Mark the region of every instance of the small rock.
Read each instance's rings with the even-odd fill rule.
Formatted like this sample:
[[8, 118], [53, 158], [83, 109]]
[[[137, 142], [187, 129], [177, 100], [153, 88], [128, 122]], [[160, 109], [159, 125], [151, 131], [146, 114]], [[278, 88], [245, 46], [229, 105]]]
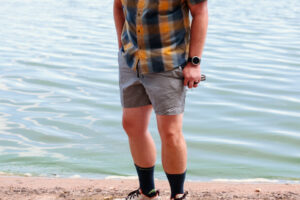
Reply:
[[54, 189], [59, 190], [63, 190], [63, 188], [61, 187], [56, 186]]
[[102, 191], [99, 187], [98, 189], [93, 190], [96, 192], [101, 192]]
[[63, 193], [62, 193], [58, 196], [64, 198], [67, 196]]
[[287, 193], [295, 195], [298, 194], [290, 191]]
[[35, 189], [32, 191], [36, 194], [39, 194], [39, 191], [36, 189]]
[[203, 197], [211, 196], [211, 194], [209, 192], [204, 194], [203, 193]]
[[260, 188], [256, 188], [255, 191], [256, 192], [261, 192], [261, 189]]

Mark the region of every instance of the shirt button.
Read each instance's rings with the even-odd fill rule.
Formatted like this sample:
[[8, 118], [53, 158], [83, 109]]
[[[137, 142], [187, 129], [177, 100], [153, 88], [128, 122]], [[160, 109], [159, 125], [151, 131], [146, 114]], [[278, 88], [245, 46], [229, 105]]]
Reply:
[[138, 33], [140, 33], [140, 29], [139, 28]]

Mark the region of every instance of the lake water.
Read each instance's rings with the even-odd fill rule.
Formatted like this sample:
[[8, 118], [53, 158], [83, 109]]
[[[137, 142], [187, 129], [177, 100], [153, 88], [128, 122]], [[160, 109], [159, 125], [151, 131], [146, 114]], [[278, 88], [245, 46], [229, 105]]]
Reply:
[[[117, 44], [112, 13], [113, 0], [1, 0], [0, 12], [0, 174], [9, 175], [63, 177], [105, 178], [114, 176], [129, 177], [136, 176], [128, 145], [127, 137], [121, 126], [121, 118], [122, 112], [119, 99], [117, 53]], [[300, 4], [298, 0], [275, 1], [271, 0], [257, 1], [251, 0], [233, 1], [209, 0], [209, 27], [202, 65], [202, 72], [208, 77], [197, 89], [189, 90], [187, 95], [183, 130], [188, 146], [188, 170], [187, 179], [201, 181], [214, 180], [275, 181], [300, 182], [300, 36]], [[160, 140], [156, 127], [155, 116], [152, 112], [150, 130], [157, 145], [158, 157], [155, 176], [160, 179], [166, 179], [160, 160]]]

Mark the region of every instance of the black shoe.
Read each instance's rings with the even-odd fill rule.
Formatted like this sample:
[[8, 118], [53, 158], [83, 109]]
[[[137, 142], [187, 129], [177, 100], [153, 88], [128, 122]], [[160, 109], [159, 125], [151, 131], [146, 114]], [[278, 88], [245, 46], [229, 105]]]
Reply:
[[129, 193], [127, 197], [126, 196], [125, 200], [158, 200], [160, 199], [159, 194], [159, 190], [156, 190], [155, 193], [156, 193], [153, 197], [149, 197], [142, 193], [143, 192], [139, 189], [135, 190]]

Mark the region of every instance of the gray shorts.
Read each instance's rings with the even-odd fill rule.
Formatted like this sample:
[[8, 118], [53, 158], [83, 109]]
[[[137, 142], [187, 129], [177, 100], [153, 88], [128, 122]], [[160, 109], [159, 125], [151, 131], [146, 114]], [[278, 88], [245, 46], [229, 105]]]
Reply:
[[119, 72], [119, 78], [120, 96], [122, 107], [126, 108], [130, 108], [143, 106], [152, 104], [154, 110], [156, 114], [163, 115], [175, 115], [184, 112], [185, 100], [187, 88], [183, 84], [183, 73], [181, 67], [177, 67], [170, 71], [161, 72], [157, 73], [150, 73], [142, 75], [137, 76], [137, 73], [130, 69], [126, 63], [121, 51], [120, 50], [118, 54]]

